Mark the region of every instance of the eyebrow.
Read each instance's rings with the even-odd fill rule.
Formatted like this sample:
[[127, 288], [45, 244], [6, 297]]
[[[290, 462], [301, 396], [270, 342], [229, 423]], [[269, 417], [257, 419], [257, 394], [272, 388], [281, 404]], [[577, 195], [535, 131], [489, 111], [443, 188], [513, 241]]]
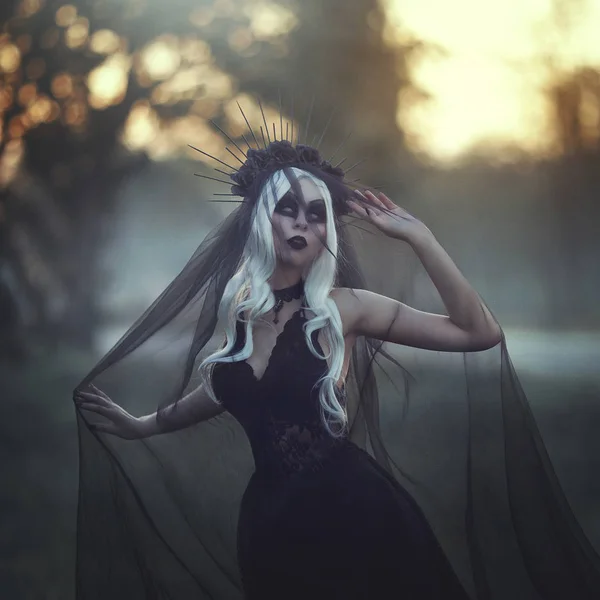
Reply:
[[[297, 202], [297, 198], [296, 195], [289, 195], [289, 197], [286, 193], [286, 195], [280, 199], [282, 200], [287, 199], [293, 200]], [[324, 203], [324, 201], [321, 197], [316, 199], [311, 200], [306, 204]]]

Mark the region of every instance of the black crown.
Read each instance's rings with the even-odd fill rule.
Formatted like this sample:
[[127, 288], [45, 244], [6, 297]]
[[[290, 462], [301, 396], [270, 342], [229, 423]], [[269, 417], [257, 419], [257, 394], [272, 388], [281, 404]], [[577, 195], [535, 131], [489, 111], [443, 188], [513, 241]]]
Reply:
[[318, 150], [311, 146], [300, 144], [294, 146], [287, 140], [272, 141], [266, 149], [255, 149], [251, 148], [247, 151], [245, 163], [235, 172], [229, 176], [234, 183], [231, 188], [232, 193], [242, 197], [250, 196], [250, 191], [259, 174], [266, 172], [273, 172], [285, 167], [296, 166], [300, 168], [304, 165], [312, 165], [329, 174], [341, 179], [344, 179], [344, 171], [339, 167], [334, 167], [328, 161], [324, 160]]

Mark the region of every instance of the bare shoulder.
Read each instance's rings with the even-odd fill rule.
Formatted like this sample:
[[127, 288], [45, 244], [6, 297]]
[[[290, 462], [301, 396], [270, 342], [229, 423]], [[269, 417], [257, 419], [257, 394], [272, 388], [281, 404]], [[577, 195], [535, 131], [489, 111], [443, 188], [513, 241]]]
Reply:
[[360, 317], [360, 313], [361, 301], [360, 296], [363, 290], [341, 287], [339, 288], [333, 288], [330, 293], [330, 298], [334, 300], [340, 313], [344, 331], [344, 335], [356, 335], [357, 328]]

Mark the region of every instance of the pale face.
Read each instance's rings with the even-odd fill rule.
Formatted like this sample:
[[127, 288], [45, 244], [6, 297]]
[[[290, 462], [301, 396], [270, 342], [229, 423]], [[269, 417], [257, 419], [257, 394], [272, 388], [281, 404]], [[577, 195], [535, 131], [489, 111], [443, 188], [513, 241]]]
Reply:
[[[303, 269], [315, 260], [323, 250], [326, 237], [326, 212], [325, 203], [319, 190], [310, 179], [300, 179], [299, 184], [304, 198], [297, 199], [291, 189], [277, 204], [272, 215], [274, 246], [278, 261], [286, 265]], [[287, 241], [297, 236], [304, 238], [306, 245], [299, 244], [294, 246]]]

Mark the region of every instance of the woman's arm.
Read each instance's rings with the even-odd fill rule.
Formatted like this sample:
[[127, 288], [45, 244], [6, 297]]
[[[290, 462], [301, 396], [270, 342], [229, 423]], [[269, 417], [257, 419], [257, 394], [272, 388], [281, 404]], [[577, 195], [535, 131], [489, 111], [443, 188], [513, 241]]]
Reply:
[[368, 219], [388, 236], [409, 243], [419, 258], [439, 293], [448, 312], [448, 316], [419, 311], [400, 302], [365, 290], [343, 290], [339, 292], [341, 303], [349, 317], [349, 330], [356, 335], [362, 335], [390, 342], [434, 350], [459, 352], [483, 350], [494, 346], [502, 340], [502, 331], [475, 291], [427, 227], [381, 193], [379, 198], [368, 192], [363, 198], [371, 204], [365, 208], [351, 202], [354, 211]]
[[413, 247], [419, 256], [438, 291], [448, 312], [448, 316], [420, 311], [401, 302], [366, 290], [341, 288], [335, 296], [341, 314], [345, 315], [348, 329], [351, 333], [394, 343], [431, 350], [460, 352], [481, 351], [497, 345], [502, 340], [502, 331], [479, 297], [441, 246], [433, 237], [414, 242]]
[[138, 418], [138, 424], [139, 438], [144, 438], [163, 433], [179, 430], [214, 417], [225, 411], [223, 406], [214, 402], [207, 393], [203, 384], [202, 384], [178, 401], [174, 408], [166, 409], [159, 423], [156, 412]]
[[89, 385], [92, 391], [84, 392], [77, 389], [74, 394], [74, 401], [79, 410], [94, 412], [106, 418], [106, 421], [89, 424], [90, 429], [118, 436], [124, 439], [140, 439], [189, 427], [201, 421], [207, 420], [225, 411], [224, 407], [214, 402], [207, 393], [203, 384], [185, 396], [170, 408], [165, 409], [158, 420], [156, 412], [142, 417], [135, 417], [111, 400], [109, 396], [92, 384]]
[[449, 316], [420, 311], [394, 299], [383, 296], [367, 290], [339, 288], [332, 295], [335, 299], [347, 331], [355, 336], [360, 335], [388, 342], [436, 351], [465, 352], [486, 350], [498, 344], [502, 338], [502, 331], [482, 304], [475, 305], [474, 311], [482, 311], [489, 323], [473, 329], [458, 326]]

